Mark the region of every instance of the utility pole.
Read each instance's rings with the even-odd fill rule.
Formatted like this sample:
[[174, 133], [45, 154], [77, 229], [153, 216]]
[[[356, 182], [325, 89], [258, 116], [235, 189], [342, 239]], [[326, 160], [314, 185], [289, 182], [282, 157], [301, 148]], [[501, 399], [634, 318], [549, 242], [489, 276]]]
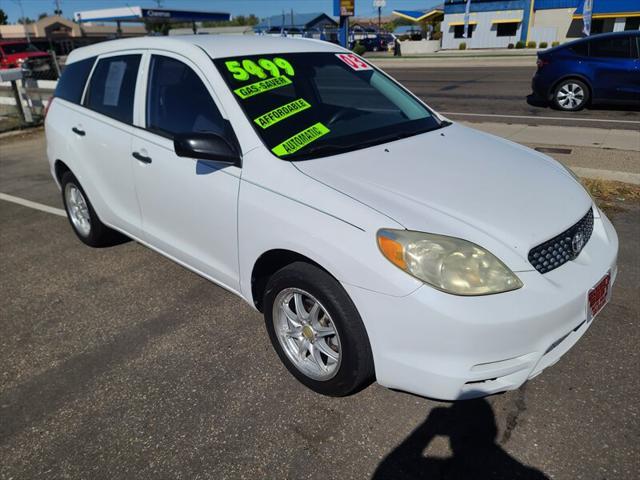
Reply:
[[14, 0], [14, 4], [15, 2], [19, 6], [23, 23], [23, 26], [26, 39], [28, 43], [31, 43], [31, 38], [27, 28], [26, 21], [26, 16], [25, 18], [22, 2], [21, 0]]
[[378, 16], [378, 31], [382, 30], [381, 29], [381, 12], [382, 8], [386, 6], [386, 0], [374, 0], [373, 3], [374, 8], [377, 8]]
[[60, 16], [62, 15], [62, 10], [60, 4], [60, 0], [54, 0], [55, 5], [56, 7], [54, 11], [54, 14]]

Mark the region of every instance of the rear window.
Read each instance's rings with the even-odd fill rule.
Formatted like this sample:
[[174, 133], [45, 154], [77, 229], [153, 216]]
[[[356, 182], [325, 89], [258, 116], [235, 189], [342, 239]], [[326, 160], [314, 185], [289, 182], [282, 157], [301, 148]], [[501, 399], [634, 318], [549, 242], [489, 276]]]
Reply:
[[125, 123], [132, 124], [136, 81], [141, 55], [124, 55], [105, 58], [99, 60], [93, 73], [88, 90], [85, 105], [90, 109]]
[[85, 84], [92, 67], [95, 61], [94, 57], [69, 64], [65, 67], [59, 80], [55, 92], [55, 97], [59, 98], [78, 104], [80, 103]]
[[2, 49], [5, 53], [7, 55], [19, 54], [23, 53], [32, 52], [42, 52], [36, 46], [30, 43], [24, 43], [6, 44], [2, 45]]

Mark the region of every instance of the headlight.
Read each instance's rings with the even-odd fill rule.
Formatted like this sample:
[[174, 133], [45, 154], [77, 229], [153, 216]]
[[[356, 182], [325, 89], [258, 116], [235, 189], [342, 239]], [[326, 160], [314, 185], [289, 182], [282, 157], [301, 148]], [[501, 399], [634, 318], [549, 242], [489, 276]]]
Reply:
[[458, 238], [412, 231], [383, 229], [378, 231], [377, 238], [378, 246], [385, 257], [399, 268], [420, 280], [444, 292], [459, 295], [484, 295], [505, 292], [520, 288], [524, 285], [515, 274], [495, 256], [478, 245]]

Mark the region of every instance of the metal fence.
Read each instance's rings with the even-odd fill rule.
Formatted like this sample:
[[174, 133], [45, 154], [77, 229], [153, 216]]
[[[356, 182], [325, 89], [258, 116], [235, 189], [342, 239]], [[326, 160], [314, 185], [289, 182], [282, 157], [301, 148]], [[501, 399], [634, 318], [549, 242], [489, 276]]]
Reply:
[[53, 93], [60, 70], [54, 56], [51, 61], [25, 62], [20, 69], [4, 70], [0, 71], [0, 133], [7, 131], [38, 125], [42, 123], [46, 106]]

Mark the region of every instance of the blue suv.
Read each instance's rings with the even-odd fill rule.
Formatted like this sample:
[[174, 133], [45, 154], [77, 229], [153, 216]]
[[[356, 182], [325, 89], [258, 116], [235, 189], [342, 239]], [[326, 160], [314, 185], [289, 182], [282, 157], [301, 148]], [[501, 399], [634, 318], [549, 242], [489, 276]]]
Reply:
[[640, 104], [640, 31], [626, 31], [596, 35], [575, 41], [538, 53], [537, 71], [532, 81], [532, 88], [535, 95], [549, 102], [556, 108], [567, 111], [578, 111], [590, 103], [616, 103], [625, 105]]

